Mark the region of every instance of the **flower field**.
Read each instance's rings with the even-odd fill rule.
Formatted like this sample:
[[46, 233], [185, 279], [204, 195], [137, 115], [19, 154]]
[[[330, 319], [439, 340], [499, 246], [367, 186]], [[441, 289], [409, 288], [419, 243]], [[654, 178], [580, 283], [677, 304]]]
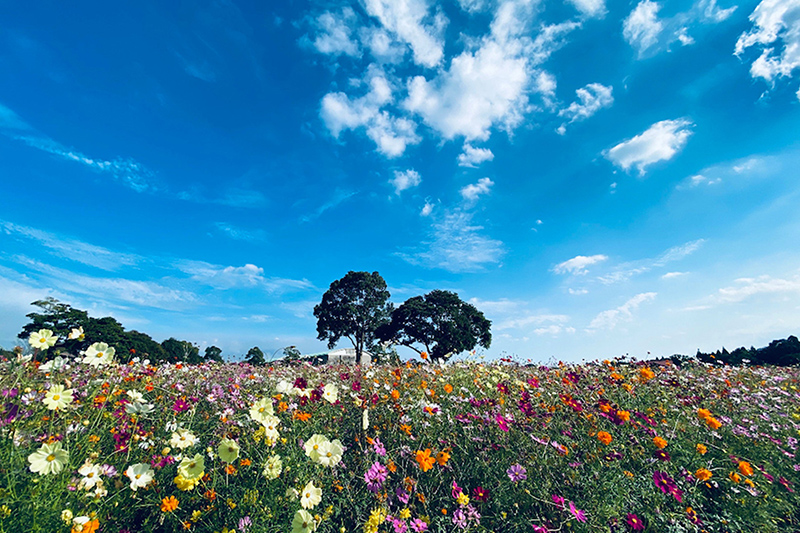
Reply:
[[507, 362], [463, 362], [444, 365], [379, 366], [365, 369], [338, 367], [255, 367], [244, 364], [165, 365], [115, 364], [113, 348], [97, 342], [80, 357], [39, 364], [25, 359], [0, 361], [1, 418], [0, 445], [0, 531], [108, 533], [145, 531], [250, 532], [564, 532], [800, 531], [800, 459], [797, 455], [800, 409], [797, 368], [743, 368], [689, 363], [682, 366], [613, 361], [583, 365], [521, 366]]

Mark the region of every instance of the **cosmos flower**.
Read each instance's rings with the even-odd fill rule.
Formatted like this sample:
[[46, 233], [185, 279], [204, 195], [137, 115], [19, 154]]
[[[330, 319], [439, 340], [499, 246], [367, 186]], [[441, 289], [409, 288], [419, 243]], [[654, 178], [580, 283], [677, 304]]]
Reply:
[[144, 488], [152, 482], [154, 478], [154, 471], [148, 464], [138, 463], [128, 467], [125, 472], [125, 475], [131, 480], [130, 487], [133, 491], [137, 491], [140, 488]]
[[46, 407], [51, 410], [62, 410], [73, 401], [73, 389], [65, 389], [63, 385], [54, 385], [47, 392], [44, 399], [42, 400]]
[[519, 464], [515, 464], [510, 467], [506, 472], [512, 482], [519, 482], [527, 479], [526, 470], [523, 466]]
[[41, 329], [37, 332], [32, 332], [29, 337], [29, 343], [31, 347], [40, 349], [40, 350], [44, 351], [55, 345], [58, 340], [58, 337], [53, 335], [52, 331], [48, 329]]
[[302, 489], [300, 498], [301, 506], [305, 509], [310, 509], [319, 504], [321, 500], [322, 490], [314, 485], [312, 480]]
[[28, 456], [29, 468], [32, 472], [44, 475], [60, 473], [69, 459], [69, 453], [62, 448], [61, 442], [57, 441], [51, 444], [43, 444], [41, 448], [32, 454]]
[[86, 351], [82, 362], [91, 366], [96, 367], [106, 365], [111, 363], [115, 354], [115, 349], [102, 342], [96, 342], [89, 347]]

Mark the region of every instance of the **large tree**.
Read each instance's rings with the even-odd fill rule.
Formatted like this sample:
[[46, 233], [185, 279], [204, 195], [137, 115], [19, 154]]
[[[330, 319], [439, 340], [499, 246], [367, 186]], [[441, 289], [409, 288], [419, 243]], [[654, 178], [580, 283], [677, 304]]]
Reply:
[[473, 349], [478, 345], [487, 348], [491, 345], [490, 321], [474, 306], [461, 300], [457, 294], [449, 291], [435, 290], [426, 295], [411, 298], [394, 310], [389, 324], [379, 329], [378, 334], [380, 339], [409, 347], [419, 353], [426, 352], [432, 361], [449, 359], [453, 355]]
[[265, 366], [266, 362], [263, 351], [258, 347], [256, 346], [248, 350], [245, 358], [245, 362], [255, 366]]
[[328, 340], [328, 348], [332, 349], [342, 337], [349, 339], [356, 351], [356, 364], [361, 364], [363, 352], [373, 347], [376, 339], [375, 333], [378, 328], [388, 323], [393, 307], [388, 300], [390, 296], [385, 281], [377, 271], [372, 273], [350, 271], [342, 278], [333, 282], [323, 296], [322, 302], [314, 307], [314, 315], [317, 319], [318, 340]]

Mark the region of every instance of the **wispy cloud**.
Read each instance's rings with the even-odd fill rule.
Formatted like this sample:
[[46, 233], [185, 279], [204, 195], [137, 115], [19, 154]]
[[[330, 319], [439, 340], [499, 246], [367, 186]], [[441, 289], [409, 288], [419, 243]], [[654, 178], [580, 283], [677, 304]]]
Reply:
[[0, 229], [4, 234], [18, 238], [33, 240], [45, 248], [52, 254], [59, 257], [109, 271], [117, 270], [123, 266], [132, 266], [141, 263], [144, 259], [136, 255], [117, 252], [72, 238], [62, 236], [37, 229], [0, 220]]
[[622, 142], [605, 152], [605, 157], [625, 171], [634, 165], [639, 171], [640, 176], [645, 175], [645, 168], [657, 162], [671, 159], [683, 149], [692, 133], [691, 129], [694, 124], [685, 118], [657, 122], [641, 134]]
[[154, 191], [158, 189], [155, 180], [155, 174], [140, 163], [130, 158], [117, 158], [110, 160], [91, 158], [78, 151], [70, 149], [36, 130], [11, 110], [0, 104], [0, 133], [6, 136], [24, 143], [29, 146], [68, 161], [76, 162], [96, 172], [109, 175], [119, 182], [137, 192]]
[[739, 302], [758, 295], [769, 294], [787, 296], [791, 294], [795, 295], [800, 294], [800, 277], [796, 277], [792, 279], [773, 278], [767, 275], [756, 278], [742, 278], [735, 280], [735, 285], [719, 289], [714, 299], [718, 302], [727, 303]]
[[465, 143], [463, 147], [463, 152], [458, 157], [458, 166], [474, 168], [486, 161], [490, 161], [494, 159], [494, 155], [490, 149], [486, 148], [478, 148], [474, 147], [468, 143]]
[[418, 186], [422, 181], [420, 174], [415, 169], [410, 169], [403, 171], [394, 171], [394, 178], [388, 182], [394, 187], [396, 195], [400, 195], [402, 191]]
[[483, 226], [473, 225], [473, 214], [459, 210], [447, 213], [432, 225], [432, 240], [422, 243], [423, 249], [412, 253], [398, 252], [400, 257], [412, 264], [429, 268], [439, 268], [453, 272], [474, 272], [484, 270], [486, 265], [499, 264], [505, 253], [505, 248], [502, 242], [482, 235]]
[[678, 261], [697, 251], [705, 242], [703, 238], [670, 248], [655, 258], [650, 258], [618, 264], [608, 272], [598, 277], [597, 280], [606, 285], [623, 282], [628, 280], [634, 276], [649, 272], [655, 268], [661, 268], [672, 262]]
[[572, 102], [567, 108], [560, 111], [558, 115], [569, 119], [570, 123], [584, 120], [591, 117], [601, 109], [609, 107], [613, 105], [614, 99], [612, 94], [613, 90], [612, 86], [607, 86], [597, 83], [592, 83], [575, 91], [579, 101]]
[[641, 304], [655, 299], [658, 293], [650, 292], [638, 294], [627, 301], [619, 307], [601, 312], [593, 319], [588, 327], [587, 331], [591, 332], [604, 329], [609, 330], [613, 329], [621, 322], [625, 322], [633, 320], [633, 312], [636, 311]]
[[266, 233], [262, 230], [250, 230], [239, 227], [229, 223], [222, 222], [218, 222], [213, 225], [217, 230], [232, 239], [241, 241], [254, 242], [264, 241], [266, 238]]
[[324, 203], [311, 213], [301, 217], [301, 222], [310, 222], [315, 220], [321, 216], [322, 214], [331, 209], [336, 207], [357, 194], [357, 191], [349, 191], [341, 189], [337, 189], [334, 193], [333, 197], [327, 202]]
[[270, 293], [308, 290], [314, 287], [308, 280], [297, 280], [264, 276], [264, 269], [253, 264], [248, 264], [238, 267], [217, 265], [201, 261], [182, 260], [174, 262], [174, 267], [185, 274], [189, 275], [191, 280], [221, 290], [240, 288], [258, 288]]
[[600, 262], [605, 261], [609, 258], [606, 255], [598, 254], [597, 255], [587, 256], [582, 256], [580, 255], [558, 264], [551, 270], [558, 274], [564, 274], [583, 275], [588, 272], [587, 267]]

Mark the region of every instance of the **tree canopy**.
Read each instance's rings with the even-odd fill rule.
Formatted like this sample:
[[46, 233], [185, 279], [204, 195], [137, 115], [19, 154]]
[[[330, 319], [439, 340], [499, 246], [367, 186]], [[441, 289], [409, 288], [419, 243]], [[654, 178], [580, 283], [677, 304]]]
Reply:
[[323, 296], [321, 303], [314, 307], [314, 315], [317, 319], [318, 340], [328, 340], [328, 348], [332, 349], [342, 337], [349, 339], [356, 351], [356, 364], [360, 364], [363, 352], [373, 347], [376, 340], [375, 330], [389, 322], [393, 306], [388, 300], [390, 295], [385, 281], [377, 271], [372, 273], [350, 271], [342, 278], [333, 282]]
[[478, 345], [487, 348], [491, 345], [490, 321], [473, 305], [463, 301], [456, 293], [442, 290], [434, 290], [424, 296], [412, 297], [394, 310], [391, 316], [391, 322], [379, 329], [378, 335], [381, 340], [406, 346], [420, 353], [425, 352], [434, 360], [445, 360], [456, 354], [473, 349]]
[[250, 349], [249, 349], [244, 360], [248, 363], [255, 366], [262, 366], [266, 364], [266, 362], [263, 351], [258, 347], [256, 346]]

